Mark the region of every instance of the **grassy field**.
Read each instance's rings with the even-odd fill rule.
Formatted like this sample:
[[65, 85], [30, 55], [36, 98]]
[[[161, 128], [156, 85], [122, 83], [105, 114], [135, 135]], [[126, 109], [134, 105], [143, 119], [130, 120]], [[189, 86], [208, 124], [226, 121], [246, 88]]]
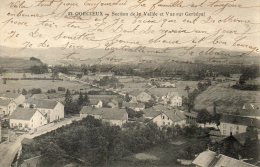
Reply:
[[144, 152], [143, 153], [143, 154], [147, 154], [147, 156], [153, 156], [158, 158], [158, 160], [140, 160], [135, 158], [135, 155], [130, 156], [125, 158], [124, 160], [118, 161], [110, 165], [110, 167], [123, 167], [121, 166], [128, 167], [184, 167], [183, 165], [179, 164], [176, 160], [178, 155], [178, 151], [182, 150], [183, 149], [188, 145], [196, 143], [197, 141], [192, 139], [192, 140], [186, 139], [188, 140], [183, 139], [187, 142], [185, 143], [180, 145], [176, 145], [167, 143], [160, 145], [154, 147]]
[[34, 88], [41, 88], [43, 92], [45, 92], [50, 89], [56, 89], [56, 91], [58, 87], [63, 87], [67, 89], [73, 90], [77, 90], [84, 89], [82, 90], [89, 89], [89, 87], [88, 85], [84, 85], [76, 82], [64, 81], [54, 81], [54, 82], [51, 80], [9, 80], [8, 79], [7, 84], [0, 83], [0, 92], [6, 92], [6, 90], [10, 90], [11, 91], [21, 89], [19, 90], [24, 89], [28, 90]]
[[7, 57], [0, 57], [0, 67], [6, 69], [10, 69], [14, 70], [15, 69], [17, 70], [28, 69], [32, 66], [37, 65], [41, 65], [41, 63], [36, 61], [31, 61], [28, 59], [13, 58]]
[[208, 111], [212, 112], [213, 101], [217, 102], [217, 111], [222, 112], [236, 112], [237, 110], [241, 110], [242, 107], [244, 103], [249, 102], [257, 102], [257, 99], [260, 99], [260, 92], [258, 91], [247, 91], [237, 90], [230, 87], [235, 83], [233, 82], [228, 82], [226, 83], [221, 83], [216, 85], [210, 86], [207, 90], [203, 92], [199, 95], [197, 97], [195, 100], [195, 109], [200, 109], [204, 108], [208, 109]]

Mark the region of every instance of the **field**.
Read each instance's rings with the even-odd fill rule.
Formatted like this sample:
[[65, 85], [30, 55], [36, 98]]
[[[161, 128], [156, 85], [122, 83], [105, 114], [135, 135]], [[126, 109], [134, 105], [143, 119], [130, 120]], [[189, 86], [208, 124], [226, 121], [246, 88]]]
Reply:
[[[110, 165], [112, 167], [123, 167], [121, 166], [128, 167], [177, 167], [185, 167], [177, 162], [176, 161], [178, 153], [178, 152], [187, 146], [193, 144], [197, 142], [198, 141], [194, 139], [190, 139], [192, 140], [187, 139], [188, 141], [187, 142], [180, 145], [171, 144], [167, 143], [156, 146], [140, 154], [136, 154], [125, 158], [124, 160], [118, 161]], [[140, 158], [136, 158], [136, 155], [140, 155], [145, 158], [149, 158], [146, 160], [140, 160]], [[156, 161], [154, 157], [158, 158], [157, 159]], [[150, 158], [152, 160], [147, 160]]]
[[41, 65], [42, 63], [35, 61], [31, 61], [28, 59], [13, 58], [7, 57], [0, 57], [0, 67], [8, 70], [9, 69], [13, 71], [13, 70], [17, 70], [28, 69], [32, 66], [37, 65]]
[[260, 99], [260, 92], [258, 91], [247, 91], [237, 90], [230, 87], [235, 83], [233, 82], [229, 82], [225, 83], [221, 83], [216, 85], [210, 86], [207, 90], [203, 92], [199, 95], [197, 97], [195, 100], [195, 109], [201, 109], [205, 108], [209, 110], [208, 111], [212, 112], [212, 108], [214, 100], [216, 103], [217, 101], [217, 111], [222, 112], [235, 112], [241, 109], [244, 103], [250, 102], [251, 103], [257, 102], [257, 99]]
[[88, 85], [84, 85], [76, 82], [66, 81], [54, 81], [54, 82], [51, 80], [8, 80], [6, 84], [3, 84], [1, 80], [0, 87], [0, 92], [7, 92], [5, 91], [9, 90], [11, 91], [20, 89], [20, 90], [24, 89], [28, 90], [34, 88], [41, 88], [43, 92], [45, 92], [50, 89], [56, 89], [56, 91], [58, 87], [63, 87], [67, 89], [74, 90], [78, 90], [82, 89], [84, 90], [89, 88], [89, 86]]

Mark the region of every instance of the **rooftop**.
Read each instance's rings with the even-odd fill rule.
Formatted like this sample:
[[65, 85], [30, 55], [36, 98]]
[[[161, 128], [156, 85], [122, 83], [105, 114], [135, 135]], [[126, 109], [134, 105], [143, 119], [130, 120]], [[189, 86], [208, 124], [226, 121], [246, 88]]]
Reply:
[[81, 110], [80, 112], [81, 114], [98, 115], [102, 116], [102, 119], [113, 120], [122, 120], [127, 113], [125, 109], [113, 108], [96, 108], [88, 106], [84, 106]]
[[225, 114], [227, 115], [223, 115], [220, 121], [220, 122], [234, 124], [242, 125], [247, 126], [254, 126], [258, 128], [260, 128], [260, 120], [254, 119], [256, 118], [251, 118], [238, 115], [229, 115]]
[[54, 109], [58, 103], [57, 101], [44, 99], [29, 99], [25, 102], [27, 103], [36, 105], [36, 108], [41, 108], [50, 109]]
[[17, 108], [10, 116], [9, 118], [11, 119], [26, 120], [30, 120], [33, 116], [37, 110], [38, 109], [26, 108]]
[[236, 159], [226, 156], [222, 154], [219, 154], [219, 155], [215, 152], [208, 150], [199, 154], [193, 162], [193, 164], [198, 165], [196, 166], [207, 167], [257, 167], [253, 165]]
[[18, 97], [22, 94], [17, 93], [8, 92], [4, 93], [2, 93], [1, 92], [0, 97], [10, 98], [14, 98], [13, 99]]
[[0, 106], [6, 106], [13, 100], [5, 99], [1, 99], [0, 97]]

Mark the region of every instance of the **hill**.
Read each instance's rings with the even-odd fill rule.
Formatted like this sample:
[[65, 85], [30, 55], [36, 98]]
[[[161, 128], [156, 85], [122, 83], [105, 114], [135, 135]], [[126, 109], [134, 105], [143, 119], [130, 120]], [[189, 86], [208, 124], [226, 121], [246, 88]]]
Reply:
[[25, 58], [21, 58], [5, 57], [0, 57], [0, 68], [6, 70], [10, 70], [14, 71], [25, 70], [29, 69], [31, 66], [40, 65], [44, 64], [41, 61], [37, 60], [30, 60]]
[[260, 92], [258, 91], [245, 91], [234, 89], [230, 87], [234, 84], [233, 82], [230, 82], [226, 83], [222, 83], [215, 85], [211, 86], [205, 91], [196, 97], [195, 102], [195, 109], [199, 110], [204, 108], [208, 109], [208, 111], [212, 112], [213, 104], [214, 100], [216, 102], [217, 106], [217, 111], [222, 113], [225, 112], [232, 112], [241, 111], [243, 104], [249, 102], [249, 103], [253, 103], [257, 102], [257, 99], [260, 99]]
[[[64, 50], [61, 48], [37, 49], [27, 49], [9, 48], [0, 46], [0, 56], [5, 57], [27, 58], [34, 57], [41, 59], [44, 63], [51, 64], [71, 64], [75, 65], [88, 64], [149, 64], [155, 64], [176, 61], [193, 63], [195, 62], [199, 63], [214, 64], [225, 64], [229, 65], [240, 64], [246, 65], [259, 64], [260, 60], [260, 56], [256, 54], [253, 54], [249, 56], [244, 55], [240, 52], [230, 50], [220, 49], [214, 49], [214, 51], [208, 52], [211, 48], [195, 48], [191, 51], [195, 52], [192, 56], [187, 54], [184, 48], [179, 47], [173, 48], [167, 48], [167, 52], [162, 52], [161, 53], [162, 49], [152, 48], [145, 48], [145, 51], [135, 48], [129, 48], [126, 50], [116, 50], [111, 53], [104, 49], [86, 49], [68, 50]], [[68, 54], [73, 52], [76, 53], [68, 57]]]

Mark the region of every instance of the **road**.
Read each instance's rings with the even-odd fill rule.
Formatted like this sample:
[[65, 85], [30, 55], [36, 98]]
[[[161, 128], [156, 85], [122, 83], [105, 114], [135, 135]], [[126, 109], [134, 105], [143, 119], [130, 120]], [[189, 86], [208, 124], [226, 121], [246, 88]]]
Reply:
[[0, 145], [0, 167], [10, 167], [17, 153], [21, 147], [21, 143], [24, 138], [28, 138], [32, 139], [38, 136], [42, 135], [46, 133], [57, 129], [63, 126], [70, 124], [74, 121], [78, 121], [82, 119], [78, 117], [70, 117], [72, 118], [67, 118], [59, 122], [46, 125], [39, 128], [36, 133], [31, 134], [27, 133], [19, 136], [15, 141], [11, 142], [5, 142], [1, 144]]

